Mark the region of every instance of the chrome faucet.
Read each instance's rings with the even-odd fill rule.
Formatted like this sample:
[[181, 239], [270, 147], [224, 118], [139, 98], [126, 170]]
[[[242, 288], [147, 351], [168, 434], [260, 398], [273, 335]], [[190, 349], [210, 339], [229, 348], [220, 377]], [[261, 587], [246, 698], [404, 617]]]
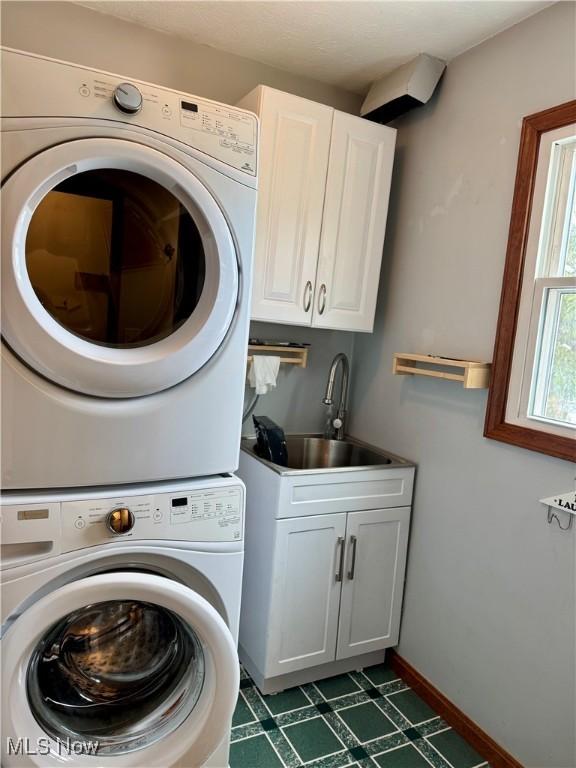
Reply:
[[348, 397], [349, 375], [350, 369], [348, 357], [343, 353], [338, 353], [334, 358], [331, 365], [325, 395], [322, 402], [329, 406], [333, 405], [333, 394], [337, 368], [341, 363], [342, 373], [340, 396], [340, 401], [337, 412], [336, 417], [331, 420], [328, 432], [330, 437], [339, 440], [344, 439], [345, 429], [346, 406]]

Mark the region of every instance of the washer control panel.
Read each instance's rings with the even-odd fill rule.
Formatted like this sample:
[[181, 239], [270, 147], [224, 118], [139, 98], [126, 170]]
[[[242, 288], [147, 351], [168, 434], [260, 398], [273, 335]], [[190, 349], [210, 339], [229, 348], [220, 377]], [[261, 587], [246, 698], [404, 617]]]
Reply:
[[63, 552], [101, 544], [111, 540], [158, 539], [205, 542], [239, 541], [243, 536], [243, 488], [231, 487], [134, 496], [129, 495], [95, 499], [66, 501], [62, 503], [62, 534]]
[[[15, 51], [5, 50], [3, 54], [3, 113], [5, 117], [27, 116], [80, 117], [119, 121], [149, 129], [173, 138], [251, 177], [257, 175], [258, 118], [248, 111], [135, 80], [128, 82], [119, 76]], [[21, 83], [26, 83], [26, 89], [22, 89]]]
[[245, 495], [243, 483], [233, 475], [215, 478], [101, 489], [73, 489], [39, 492], [5, 492], [0, 499], [0, 518], [2, 537], [2, 558], [0, 570], [31, 563], [71, 551], [123, 541], [156, 541], [160, 540], [193, 542], [240, 542], [243, 538]]

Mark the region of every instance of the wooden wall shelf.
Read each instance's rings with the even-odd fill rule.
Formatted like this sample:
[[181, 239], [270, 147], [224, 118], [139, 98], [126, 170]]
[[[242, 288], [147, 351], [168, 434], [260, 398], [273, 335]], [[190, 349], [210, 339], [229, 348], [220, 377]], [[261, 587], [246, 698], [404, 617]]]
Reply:
[[259, 345], [256, 344], [248, 346], [248, 353], [247, 363], [251, 362], [253, 354], [267, 354], [279, 356], [281, 360], [281, 364], [288, 364], [303, 368], [307, 368], [308, 347], [299, 347], [291, 346]]
[[489, 384], [491, 364], [479, 361], [453, 359], [439, 356], [407, 353], [395, 353], [393, 361], [393, 375], [419, 375], [461, 382], [464, 388], [488, 388]]

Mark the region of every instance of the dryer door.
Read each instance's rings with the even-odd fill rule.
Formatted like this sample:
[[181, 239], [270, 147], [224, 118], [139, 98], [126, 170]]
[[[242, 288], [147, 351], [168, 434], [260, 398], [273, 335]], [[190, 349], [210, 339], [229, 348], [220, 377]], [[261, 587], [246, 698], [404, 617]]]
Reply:
[[118, 572], [83, 578], [49, 594], [27, 609], [10, 627], [2, 642], [3, 691], [2, 696], [2, 766], [69, 764], [102, 768], [109, 766], [172, 766], [186, 754], [192, 765], [201, 766], [225, 738], [229, 730], [239, 685], [239, 665], [234, 641], [223, 619], [206, 600], [185, 586], [164, 577], [146, 573]]
[[16, 354], [41, 375], [67, 388], [90, 395], [119, 398], [151, 394], [178, 384], [204, 366], [221, 346], [233, 320], [238, 302], [239, 282], [237, 253], [229, 226], [213, 195], [196, 175], [168, 155], [132, 141], [90, 138], [59, 144], [31, 158], [8, 178], [3, 187], [2, 258], [2, 321], [4, 338]]

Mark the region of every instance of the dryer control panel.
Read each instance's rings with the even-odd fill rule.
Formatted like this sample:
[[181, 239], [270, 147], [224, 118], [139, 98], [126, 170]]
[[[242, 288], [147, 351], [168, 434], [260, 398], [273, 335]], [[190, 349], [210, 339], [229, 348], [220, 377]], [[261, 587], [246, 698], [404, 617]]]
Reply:
[[2, 52], [3, 76], [3, 117], [46, 117], [93, 118], [126, 123], [155, 131], [177, 140], [251, 177], [257, 174], [258, 119], [254, 114], [241, 109], [136, 80], [128, 80], [120, 76], [4, 48]]
[[232, 476], [203, 481], [183, 481], [145, 486], [127, 486], [97, 492], [72, 490], [43, 495], [6, 493], [2, 500], [2, 568], [11, 567], [67, 552], [118, 541], [150, 541], [159, 540], [207, 543], [240, 542], [243, 538], [245, 496], [242, 482]]

